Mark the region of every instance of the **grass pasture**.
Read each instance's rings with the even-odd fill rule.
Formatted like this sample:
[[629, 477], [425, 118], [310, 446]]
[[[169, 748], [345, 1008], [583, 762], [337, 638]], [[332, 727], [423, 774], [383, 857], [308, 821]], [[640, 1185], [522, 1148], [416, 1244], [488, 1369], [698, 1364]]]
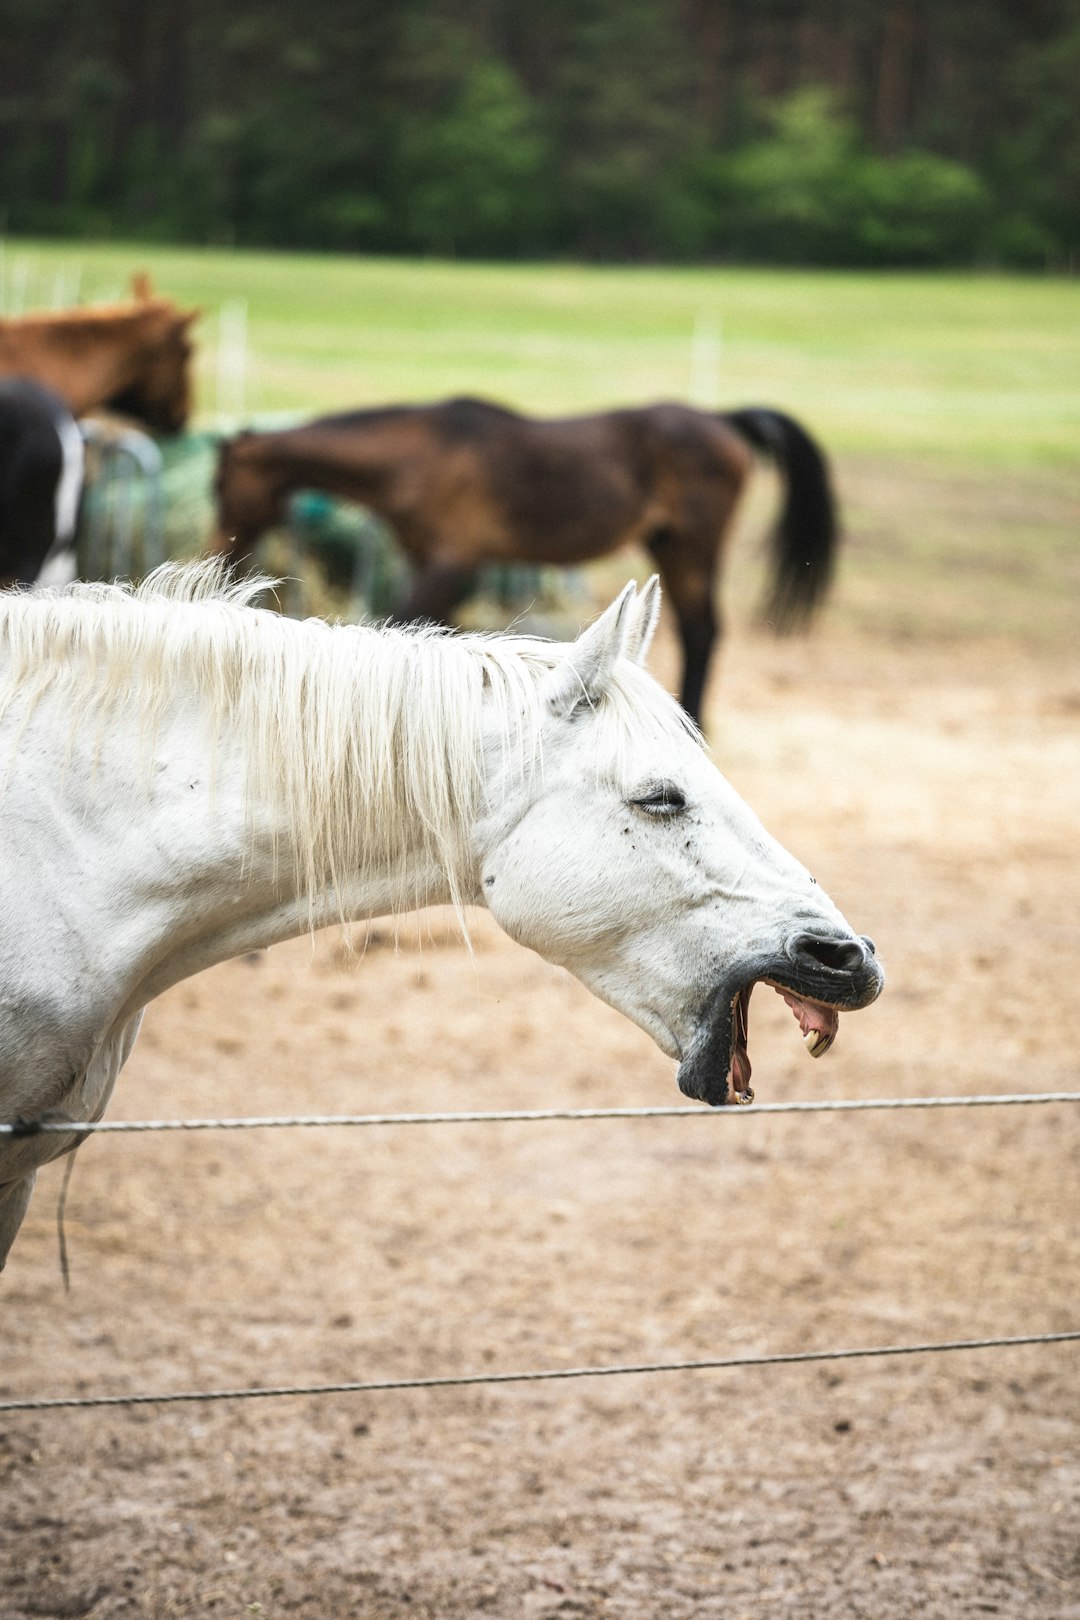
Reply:
[[[836, 464], [848, 539], [834, 613], [877, 634], [1017, 635], [1064, 646], [1072, 639], [1080, 571], [1080, 285], [1076, 281], [994, 276], [484, 266], [9, 240], [0, 261], [0, 293], [5, 309], [121, 295], [135, 268], [148, 268], [160, 290], [202, 309], [197, 377], [199, 421], [206, 423], [247, 413], [310, 412], [473, 391], [537, 413], [570, 412], [665, 397], [688, 399], [708, 408], [766, 402], [788, 410], [812, 428]], [[738, 547], [728, 599], [736, 625], [757, 595], [755, 547]], [[746, 529], [760, 535], [772, 497], [764, 479], [748, 506]], [[243, 379], [236, 354], [238, 321], [245, 332]]]
[[[1075, 901], [1080, 699], [1080, 290], [1074, 283], [975, 278], [486, 268], [8, 243], [3, 285], [63, 285], [102, 292], [145, 264], [163, 290], [206, 307], [199, 398], [204, 421], [217, 413], [219, 312], [246, 301], [249, 410], [314, 409], [471, 389], [548, 412], [669, 394], [717, 405], [770, 402], [805, 420], [834, 459], [847, 531], [838, 589], [814, 634], [777, 642], [753, 620], [774, 481], [755, 479], [725, 590], [731, 628], [708, 713], [718, 761], [771, 830], [806, 863], [887, 964], [886, 994], [842, 1025], [835, 1050], [811, 1065], [777, 996], [754, 993], [751, 1044], [758, 1101], [1078, 1090], [1074, 1009], [1080, 957]], [[708, 1119], [373, 1131], [293, 1131], [96, 1137], [79, 1151], [66, 1206], [73, 1292], [59, 1282], [54, 1221], [63, 1167], [48, 1166], [0, 1286], [5, 1352], [0, 1388], [7, 1396], [234, 1388], [899, 1344], [1076, 1329], [1078, 1109], [1056, 1106], [779, 1117], [748, 1108]], [[1080, 1616], [1077, 1346], [1071, 1344], [782, 1369], [214, 1405], [6, 1414], [0, 1429], [0, 1586], [4, 1619], [201, 1620], [256, 1614], [275, 1620], [949, 1620], [983, 1614], [1049, 1620]], [[360, 961], [331, 933], [218, 966], [155, 1001], [109, 1112], [133, 1118], [655, 1105], [679, 1101], [670, 1064], [641, 1031], [476, 915], [472, 955], [439, 914], [355, 931]], [[674, 638], [662, 626], [653, 665], [674, 674]], [[626, 576], [626, 558], [597, 569], [597, 596]]]
[[161, 291], [206, 309], [198, 395], [203, 412], [216, 410], [216, 328], [222, 307], [244, 302], [251, 350], [249, 409], [317, 411], [464, 392], [488, 394], [525, 410], [555, 413], [674, 396], [706, 406], [790, 400], [836, 452], [967, 461], [993, 468], [1076, 467], [1080, 414], [1080, 286], [1075, 281], [995, 276], [493, 266], [20, 241], [6, 243], [2, 282], [5, 307], [122, 294], [134, 268], [148, 268]]

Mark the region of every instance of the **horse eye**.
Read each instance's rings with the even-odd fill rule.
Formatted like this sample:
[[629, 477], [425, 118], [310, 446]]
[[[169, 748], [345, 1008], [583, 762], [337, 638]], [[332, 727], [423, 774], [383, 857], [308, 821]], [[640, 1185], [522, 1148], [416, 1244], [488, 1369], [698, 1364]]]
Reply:
[[654, 816], [672, 816], [687, 809], [687, 801], [682, 791], [672, 784], [666, 783], [657, 786], [646, 794], [631, 801], [634, 806], [641, 809]]

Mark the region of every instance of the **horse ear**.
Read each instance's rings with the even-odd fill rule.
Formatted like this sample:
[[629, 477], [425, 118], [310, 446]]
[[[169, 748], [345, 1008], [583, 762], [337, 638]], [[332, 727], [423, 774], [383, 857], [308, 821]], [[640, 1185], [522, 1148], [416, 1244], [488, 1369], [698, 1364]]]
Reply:
[[659, 619], [661, 595], [658, 575], [653, 574], [636, 598], [634, 618], [627, 638], [626, 655], [640, 664], [644, 664]]
[[153, 295], [151, 277], [147, 271], [136, 271], [132, 277], [132, 293], [135, 300], [139, 302], [150, 301]]
[[558, 718], [566, 718], [584, 704], [594, 706], [603, 695], [616, 659], [625, 655], [634, 617], [636, 586], [631, 580], [614, 601], [571, 645], [565, 658], [545, 678], [542, 694], [552, 714]]

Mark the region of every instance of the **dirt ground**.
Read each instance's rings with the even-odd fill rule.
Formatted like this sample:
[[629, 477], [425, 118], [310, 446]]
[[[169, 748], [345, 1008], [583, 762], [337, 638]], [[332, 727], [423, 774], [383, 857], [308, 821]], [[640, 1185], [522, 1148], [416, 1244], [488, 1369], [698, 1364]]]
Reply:
[[[158, 1391], [660, 1360], [1076, 1329], [1078, 1110], [1052, 1107], [770, 1118], [748, 1110], [681, 1120], [96, 1138], [79, 1152], [67, 1207], [72, 1293], [61, 1287], [54, 1222], [60, 1170], [46, 1171], [1, 1286], [4, 1395]], [[0, 1417], [0, 1612], [2, 1616], [219, 1616], [663, 1620], [911, 1620], [989, 1614], [1043, 1620], [1080, 1616], [1079, 1346], [1061, 1345], [853, 1363], [434, 1391]], [[712, 735], [719, 762], [777, 835], [802, 857], [860, 930], [873, 934], [890, 979], [879, 1004], [843, 1021], [834, 1051], [812, 1064], [780, 999], [757, 991], [750, 1040], [758, 1100], [1075, 1089], [1080, 660], [1061, 637], [1046, 643], [1020, 629], [884, 634], [863, 576], [813, 639], [778, 643], [737, 623], [714, 697]], [[477, 916], [471, 958], [442, 914], [374, 928], [357, 968], [333, 933], [214, 969], [155, 1003], [115, 1101], [113, 1118], [679, 1102], [671, 1063], [627, 1022]], [[959, 606], [981, 587], [977, 570], [950, 585]], [[672, 673], [669, 639], [656, 666]]]

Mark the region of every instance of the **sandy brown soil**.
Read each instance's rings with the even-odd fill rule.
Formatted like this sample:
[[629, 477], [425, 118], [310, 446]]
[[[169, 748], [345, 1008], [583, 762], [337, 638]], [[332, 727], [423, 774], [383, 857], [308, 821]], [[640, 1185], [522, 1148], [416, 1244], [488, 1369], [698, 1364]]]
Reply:
[[[60, 1170], [46, 1172], [1, 1287], [4, 1394], [112, 1392], [374, 1378], [889, 1343], [1077, 1328], [1077, 1110], [1050, 1108], [772, 1119], [746, 1111], [691, 1120], [99, 1138], [79, 1152], [68, 1204], [73, 1292], [62, 1292], [53, 1222]], [[1052, 1620], [1080, 1615], [1076, 1345], [850, 1364], [402, 1394], [0, 1417], [0, 1611], [6, 1620], [37, 1616], [530, 1617], [942, 1620], [985, 1614]], [[779, 645], [740, 628], [726, 657], [712, 731], [720, 762], [775, 832], [803, 858], [887, 962], [889, 986], [878, 1006], [843, 1021], [834, 1052], [811, 1064], [779, 999], [757, 992], [751, 1042], [759, 1100], [1076, 1088], [1078, 665], [1074, 654], [1018, 637], [886, 638], [838, 618], [812, 641]], [[376, 929], [358, 969], [331, 934], [223, 966], [156, 1003], [119, 1090], [113, 1117], [677, 1102], [672, 1065], [633, 1027], [478, 917], [471, 959], [443, 916]]]

